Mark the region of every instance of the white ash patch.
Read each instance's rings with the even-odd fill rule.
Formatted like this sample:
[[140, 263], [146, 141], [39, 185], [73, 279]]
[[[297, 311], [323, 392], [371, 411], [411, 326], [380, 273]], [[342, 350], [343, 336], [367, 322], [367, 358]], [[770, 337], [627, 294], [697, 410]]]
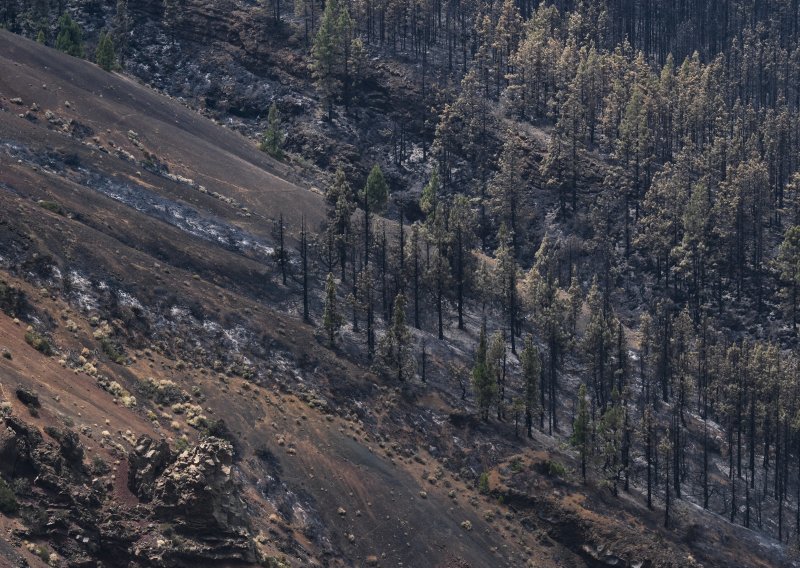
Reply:
[[189, 316], [190, 312], [187, 308], [179, 306], [172, 306], [169, 313], [172, 318], [179, 320]]
[[231, 348], [235, 352], [239, 352], [242, 346], [247, 344], [250, 338], [250, 334], [243, 326], [237, 326], [230, 329], [223, 329], [222, 333], [227, 344], [226, 346]]
[[144, 310], [144, 308], [137, 298], [126, 292], [122, 291], [118, 291], [118, 295], [119, 303], [125, 307], [129, 307], [140, 310]]
[[69, 273], [69, 282], [75, 294], [79, 308], [86, 313], [97, 310], [99, 306], [97, 299], [93, 292], [91, 282], [85, 276], [74, 270]]

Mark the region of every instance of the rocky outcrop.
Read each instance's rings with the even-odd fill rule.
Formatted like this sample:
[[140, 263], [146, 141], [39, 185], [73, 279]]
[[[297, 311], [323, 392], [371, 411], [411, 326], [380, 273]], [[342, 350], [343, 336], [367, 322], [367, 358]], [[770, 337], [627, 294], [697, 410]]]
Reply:
[[146, 435], [139, 438], [135, 448], [129, 455], [128, 460], [129, 464], [128, 487], [141, 501], [148, 502], [152, 500], [156, 481], [173, 461], [173, 457], [170, 447], [164, 439], [156, 441]]
[[238, 497], [238, 486], [233, 477], [233, 452], [230, 442], [215, 438], [208, 438], [182, 453], [156, 482], [153, 494], [154, 513], [160, 518], [173, 520], [180, 531], [195, 535], [244, 534], [246, 530], [243, 501]]
[[43, 437], [37, 429], [30, 427], [24, 422], [13, 416], [5, 417], [4, 425], [0, 427], [0, 472], [10, 477], [32, 475], [36, 473], [38, 468], [34, 460], [34, 451], [43, 443]]
[[31, 408], [40, 408], [41, 404], [38, 395], [32, 391], [22, 387], [18, 387], [15, 392], [16, 396], [22, 403]]
[[80, 443], [78, 435], [74, 431], [52, 427], [46, 428], [47, 433], [58, 442], [61, 455], [71, 467], [78, 468], [82, 465], [84, 455], [84, 451], [83, 447]]
[[163, 441], [157, 442], [143, 436], [129, 458], [129, 488], [142, 499], [151, 500], [151, 509], [155, 517], [171, 525], [181, 537], [170, 539], [170, 546], [154, 545], [146, 537], [135, 549], [135, 555], [161, 566], [192, 566], [194, 562], [256, 562], [257, 554], [245, 518], [245, 504], [239, 496], [239, 483], [236, 479], [233, 464], [233, 448], [229, 442], [213, 437], [206, 439], [175, 457]]

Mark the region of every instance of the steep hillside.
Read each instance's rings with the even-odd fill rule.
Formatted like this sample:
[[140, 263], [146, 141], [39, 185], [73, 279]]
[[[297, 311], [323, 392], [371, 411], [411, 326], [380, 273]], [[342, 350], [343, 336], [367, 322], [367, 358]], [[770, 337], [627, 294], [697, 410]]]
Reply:
[[[294, 242], [303, 216], [310, 227], [319, 226], [326, 209], [321, 195], [286, 180], [301, 179], [257, 150], [251, 141], [126, 78], [0, 30], [0, 364], [3, 430], [0, 436], [0, 497], [10, 502], [1, 516], [0, 558], [9, 565], [104, 566], [366, 566], [599, 566], [788, 565], [785, 549], [687, 504], [677, 506], [677, 524], [667, 531], [636, 493], [617, 499], [604, 486], [581, 485], [576, 457], [554, 438], [539, 433], [531, 440], [516, 438], [511, 422], [496, 427], [479, 422], [443, 373], [402, 387], [374, 374], [346, 349], [331, 351], [301, 317], [299, 280], [292, 278], [284, 286], [274, 263], [277, 241], [276, 222], [281, 214]], [[459, 355], [426, 334], [437, 366]]]

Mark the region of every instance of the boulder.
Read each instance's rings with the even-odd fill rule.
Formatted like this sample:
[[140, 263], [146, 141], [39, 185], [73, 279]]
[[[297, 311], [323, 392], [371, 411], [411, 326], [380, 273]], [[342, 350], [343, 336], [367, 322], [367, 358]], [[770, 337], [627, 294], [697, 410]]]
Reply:
[[9, 416], [4, 419], [4, 424], [0, 426], [0, 472], [12, 477], [31, 475], [37, 472], [38, 468], [34, 459], [35, 450], [42, 444], [43, 438], [40, 432], [13, 416]]
[[238, 485], [233, 476], [233, 449], [229, 442], [216, 438], [210, 437], [181, 453], [156, 481], [153, 494], [154, 513], [161, 519], [175, 521], [177, 530], [197, 536], [233, 534], [246, 534], [244, 503], [238, 496]]
[[31, 408], [37, 408], [41, 407], [41, 404], [38, 395], [34, 392], [30, 390], [23, 387], [18, 387], [15, 392], [16, 396], [22, 403]]
[[78, 467], [82, 464], [84, 455], [84, 449], [80, 442], [78, 435], [74, 431], [67, 429], [62, 429], [54, 427], [47, 427], [45, 430], [50, 436], [58, 442], [61, 456], [65, 459], [68, 464], [73, 467]]
[[139, 438], [135, 447], [128, 457], [129, 464], [128, 487], [141, 501], [148, 502], [152, 500], [154, 488], [157, 479], [173, 461], [172, 451], [165, 440], [155, 440], [145, 435]]

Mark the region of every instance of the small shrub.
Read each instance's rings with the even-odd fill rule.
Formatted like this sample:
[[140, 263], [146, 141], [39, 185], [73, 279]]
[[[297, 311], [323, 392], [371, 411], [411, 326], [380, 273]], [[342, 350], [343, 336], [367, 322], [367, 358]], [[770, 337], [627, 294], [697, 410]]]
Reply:
[[101, 338], [101, 349], [112, 361], [118, 364], [123, 364], [126, 358], [122, 350], [112, 341], [106, 337]]
[[41, 546], [37, 545], [33, 543], [29, 543], [27, 546], [28, 551], [37, 556], [46, 564], [49, 564], [50, 560], [50, 552], [45, 548]]
[[38, 203], [40, 207], [49, 211], [64, 216], [64, 211], [60, 204], [54, 201], [40, 200]]
[[537, 470], [542, 474], [551, 477], [555, 477], [562, 478], [566, 476], [567, 471], [565, 466], [559, 462], [551, 459], [546, 460], [537, 464]]
[[260, 565], [266, 568], [288, 568], [291, 566], [284, 559], [280, 559], [276, 557], [272, 556], [263, 556], [259, 561]]
[[95, 456], [92, 461], [91, 468], [94, 475], [99, 476], [105, 475], [111, 471], [110, 467], [100, 456]]
[[30, 309], [30, 305], [27, 300], [25, 294], [21, 291], [9, 285], [4, 281], [0, 280], [0, 310], [10, 316], [22, 317]]
[[489, 476], [488, 472], [483, 472], [479, 478], [478, 485], [478, 489], [480, 493], [484, 494], [488, 494], [490, 490], [489, 483]]
[[178, 453], [182, 453], [184, 451], [189, 447], [189, 443], [187, 437], [180, 437], [175, 442], [175, 448]]
[[19, 509], [19, 506], [13, 491], [5, 481], [0, 477], [0, 512], [7, 516], [16, 514]]
[[48, 340], [32, 329], [29, 329], [25, 335], [25, 341], [35, 349], [45, 355], [48, 356], [52, 355], [54, 351]]

